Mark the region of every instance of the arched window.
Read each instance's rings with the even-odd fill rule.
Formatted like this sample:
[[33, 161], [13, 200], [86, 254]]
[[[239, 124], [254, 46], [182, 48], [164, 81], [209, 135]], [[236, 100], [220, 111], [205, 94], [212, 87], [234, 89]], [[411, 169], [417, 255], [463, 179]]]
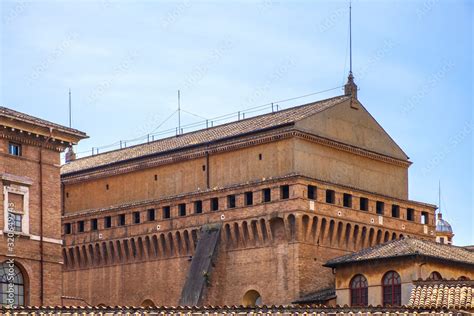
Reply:
[[383, 305], [400, 306], [401, 304], [401, 279], [398, 273], [394, 271], [390, 271], [385, 274], [383, 278]]
[[353, 277], [350, 283], [351, 305], [352, 306], [367, 306], [368, 304], [368, 285], [367, 280], [364, 276], [359, 274]]
[[442, 280], [442, 277], [440, 273], [436, 271], [434, 271], [429, 275], [428, 279], [431, 280], [435, 281]]
[[469, 281], [470, 279], [468, 277], [464, 276], [460, 276], [458, 279], [458, 280], [463, 281]]
[[257, 306], [262, 305], [262, 298], [258, 291], [252, 290], [250, 290], [246, 292], [242, 300], [242, 305], [251, 307], [253, 306]]
[[15, 306], [25, 305], [25, 291], [24, 280], [23, 275], [19, 268], [13, 263], [9, 261], [7, 261], [0, 264], [0, 305], [4, 305]]

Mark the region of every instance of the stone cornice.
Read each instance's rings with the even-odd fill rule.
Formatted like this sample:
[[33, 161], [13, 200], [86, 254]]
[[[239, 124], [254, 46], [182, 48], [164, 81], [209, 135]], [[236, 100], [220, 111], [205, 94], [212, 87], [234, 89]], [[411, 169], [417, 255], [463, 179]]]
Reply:
[[408, 167], [411, 162], [391, 157], [370, 151], [365, 149], [342, 143], [318, 136], [290, 126], [248, 137], [215, 143], [204, 144], [196, 148], [178, 151], [155, 156], [117, 164], [85, 170], [70, 174], [65, 174], [61, 176], [63, 183], [70, 184], [110, 176], [126, 173], [181, 161], [204, 157], [208, 154], [233, 151], [238, 149], [295, 137], [354, 154], [368, 158], [404, 167]]
[[33, 146], [42, 147], [46, 149], [53, 150], [58, 152], [62, 152], [66, 148], [72, 144], [57, 140], [53, 138], [46, 142], [48, 138], [41, 135], [14, 129], [14, 128], [10, 129], [5, 126], [2, 129], [0, 126], [0, 138], [2, 138], [22, 144], [32, 145]]

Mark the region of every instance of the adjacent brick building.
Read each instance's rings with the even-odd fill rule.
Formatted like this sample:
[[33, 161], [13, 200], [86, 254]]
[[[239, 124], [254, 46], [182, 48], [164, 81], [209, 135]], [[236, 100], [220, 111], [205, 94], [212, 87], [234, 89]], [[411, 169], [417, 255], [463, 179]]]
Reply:
[[0, 204], [3, 205], [0, 220], [0, 305], [32, 305], [61, 304], [62, 288], [61, 223], [60, 160], [60, 152], [76, 143], [87, 135], [79, 131], [59, 125], [2, 107], [0, 107], [0, 181], [3, 193], [0, 197]]
[[435, 206], [410, 200], [408, 196], [408, 169], [411, 163], [407, 156], [357, 99], [355, 85], [350, 77], [344, 95], [226, 124], [72, 161], [62, 167], [61, 176], [63, 187], [63, 255], [64, 261], [63, 286], [66, 304], [119, 305], [286, 304], [335, 283], [331, 269], [322, 266], [329, 259], [404, 236], [435, 240]]

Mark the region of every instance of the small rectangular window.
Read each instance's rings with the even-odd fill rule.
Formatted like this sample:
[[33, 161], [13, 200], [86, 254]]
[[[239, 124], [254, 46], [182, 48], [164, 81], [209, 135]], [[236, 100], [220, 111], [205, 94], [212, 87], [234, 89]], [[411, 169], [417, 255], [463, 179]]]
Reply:
[[236, 206], [236, 199], [235, 195], [228, 195], [227, 198], [227, 204], [229, 209], [237, 207]]
[[98, 230], [98, 221], [95, 217], [95, 219], [91, 219], [91, 231], [94, 231]]
[[270, 188], [266, 188], [262, 190], [262, 201], [265, 202], [270, 202], [271, 200], [271, 190]]
[[308, 191], [307, 190], [308, 199], [315, 200], [316, 200], [317, 196], [317, 189], [316, 187], [312, 185], [308, 185], [307, 189]]
[[289, 185], [282, 185], [280, 188], [280, 198], [283, 199], [288, 199], [289, 197]]
[[182, 203], [178, 205], [178, 210], [179, 216], [186, 216], [186, 204], [184, 203]]
[[343, 196], [343, 205], [344, 207], [348, 207], [351, 208], [352, 206], [352, 195], [347, 193], [344, 193]]
[[118, 224], [119, 226], [123, 226], [126, 225], [126, 215], [124, 214], [119, 214], [118, 219]]
[[335, 203], [335, 191], [333, 190], [326, 190], [326, 203], [330, 203], [333, 204]]
[[202, 208], [202, 201], [200, 200], [198, 200], [194, 202], [194, 210], [196, 214], [198, 214], [202, 213], [203, 209]]
[[78, 221], [77, 226], [78, 224], [78, 232], [84, 232], [85, 228], [84, 221]]
[[133, 223], [135, 224], [139, 224], [140, 222], [140, 212], [138, 211], [134, 212], [133, 213]]
[[65, 234], [71, 234], [72, 230], [71, 227], [71, 223], [66, 223], [64, 226], [64, 230]]
[[163, 209], [163, 218], [165, 219], [169, 219], [171, 216], [171, 211], [170, 206], [164, 206]]
[[155, 221], [156, 219], [156, 214], [155, 209], [148, 209], [147, 212], [147, 220], [150, 221]]
[[400, 209], [399, 205], [392, 205], [392, 217], [399, 218], [400, 216]]
[[429, 216], [428, 212], [421, 212], [421, 223], [425, 225], [428, 225], [429, 223]]
[[380, 215], [383, 215], [384, 213], [384, 202], [380, 201], [376, 201], [376, 213]]
[[253, 205], [253, 192], [249, 191], [244, 193], [245, 200], [245, 204], [246, 206]]
[[16, 143], [9, 143], [9, 154], [16, 156], [21, 156], [22, 154], [21, 145]]
[[415, 217], [414, 216], [414, 209], [412, 208], [407, 208], [407, 220], [412, 221], [414, 221]]
[[110, 228], [112, 225], [112, 220], [111, 216], [106, 216], [104, 219], [104, 227], [106, 228]]
[[213, 211], [217, 211], [219, 208], [219, 202], [218, 198], [211, 198], [211, 202], [210, 200], [211, 206], [211, 210]]
[[368, 211], [369, 207], [368, 205], [369, 203], [368, 198], [362, 197], [360, 199], [360, 210], [364, 211]]

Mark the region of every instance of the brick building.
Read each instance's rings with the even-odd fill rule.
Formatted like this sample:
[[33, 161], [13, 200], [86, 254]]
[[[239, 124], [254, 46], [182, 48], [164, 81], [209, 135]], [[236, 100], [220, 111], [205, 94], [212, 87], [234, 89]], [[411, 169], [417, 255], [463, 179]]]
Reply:
[[350, 76], [344, 95], [234, 122], [72, 161], [61, 168], [64, 201], [63, 218], [64, 295], [69, 298], [68, 304], [112, 305], [285, 304], [334, 284], [334, 275], [323, 264], [329, 259], [404, 236], [435, 240], [435, 206], [410, 200], [408, 196], [408, 169], [411, 163], [407, 156], [357, 99], [357, 89]]
[[84, 133], [2, 107], [0, 107], [0, 181], [3, 193], [0, 197], [0, 202], [3, 206], [0, 218], [0, 305], [20, 305], [61, 304], [62, 284], [61, 229], [60, 152], [87, 136]]

